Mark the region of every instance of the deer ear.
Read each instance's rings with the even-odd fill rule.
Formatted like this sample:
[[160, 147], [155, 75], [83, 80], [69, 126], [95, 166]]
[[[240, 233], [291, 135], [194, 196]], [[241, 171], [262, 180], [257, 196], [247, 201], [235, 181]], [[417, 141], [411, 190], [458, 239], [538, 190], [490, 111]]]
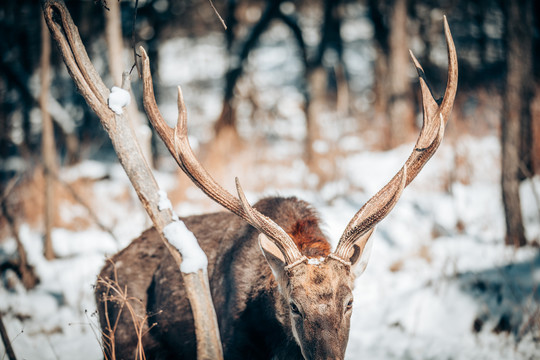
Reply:
[[275, 278], [279, 282], [282, 277], [284, 273], [284, 269], [286, 265], [285, 259], [282, 253], [275, 243], [268, 238], [267, 236], [261, 233], [258, 238], [260, 247], [267, 261], [271, 268]]
[[359, 237], [354, 243], [353, 248], [349, 257], [349, 261], [351, 262], [351, 267], [356, 277], [360, 276], [365, 270], [367, 266], [369, 259], [373, 242], [371, 239], [371, 236], [376, 228], [374, 227], [366, 233]]

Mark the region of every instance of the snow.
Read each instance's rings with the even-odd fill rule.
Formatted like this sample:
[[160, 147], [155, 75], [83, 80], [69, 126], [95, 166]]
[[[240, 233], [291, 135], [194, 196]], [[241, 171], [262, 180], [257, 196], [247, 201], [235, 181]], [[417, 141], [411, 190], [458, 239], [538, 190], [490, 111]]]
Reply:
[[113, 86], [110, 93], [108, 100], [108, 104], [109, 108], [120, 116], [123, 112], [122, 108], [130, 104], [131, 97], [129, 92], [119, 87]]
[[158, 194], [159, 196], [158, 209], [161, 211], [168, 209], [173, 209], [172, 204], [168, 198], [166, 192], [162, 190], [159, 190]]
[[168, 198], [167, 194], [164, 190], [159, 190], [158, 193], [159, 198], [158, 205], [158, 210], [162, 211], [167, 210], [171, 210], [172, 212], [172, 219], [175, 221], [179, 221], [178, 215], [174, 212], [172, 204]]
[[[411, 186], [406, 189], [399, 203], [372, 236], [373, 247], [370, 262], [364, 274], [357, 280], [347, 359], [367, 358], [390, 359], [529, 359], [539, 352], [536, 329], [526, 330], [523, 324], [532, 317], [538, 304], [540, 276], [540, 257], [537, 249], [529, 247], [517, 250], [504, 246], [504, 217], [499, 185], [498, 146], [496, 137], [475, 139], [465, 137], [456, 145], [467, 149], [475, 166], [468, 170], [468, 183], [454, 181], [448, 188], [441, 185], [450, 173], [455, 171], [455, 144], [443, 142], [439, 151]], [[19, 233], [30, 259], [42, 281], [34, 290], [26, 291], [11, 272], [5, 273], [4, 282], [16, 282], [12, 287], [0, 286], [0, 307], [15, 350], [21, 358], [49, 359], [100, 358], [99, 334], [92, 291], [92, 286], [106, 256], [117, 252], [118, 246], [108, 233], [94, 227], [78, 231], [55, 227], [52, 242], [58, 259], [47, 262], [42, 255], [42, 237], [39, 231], [23, 223]], [[283, 195], [294, 194], [312, 203], [326, 223], [325, 230], [335, 244], [349, 219], [374, 192], [390, 178], [411, 149], [410, 144], [387, 152], [353, 152], [343, 160], [355, 166], [345, 166], [343, 179], [330, 183], [320, 193], [315, 187], [294, 185], [280, 190]], [[77, 165], [78, 171], [68, 168], [62, 170], [61, 177], [72, 179], [77, 172], [82, 177], [105, 171], [109, 176], [97, 178], [93, 188], [97, 202], [102, 204], [99, 215], [115, 226], [114, 233], [124, 247], [146, 227], [143, 207], [132, 207], [138, 200], [118, 201], [118, 195], [130, 188], [118, 165], [97, 167], [95, 162], [88, 161]], [[174, 222], [166, 228], [166, 237], [183, 255], [182, 272], [192, 272], [206, 267], [206, 258], [183, 223]], [[540, 177], [521, 185], [525, 225], [529, 238], [538, 239], [540, 235], [538, 206], [533, 195], [540, 187]], [[185, 215], [205, 211], [194, 199], [189, 199], [176, 206]], [[15, 239], [9, 238], [0, 244], [0, 257], [16, 258]], [[502, 317], [506, 317], [522, 331], [495, 333], [494, 329]], [[174, 173], [156, 172], [161, 188], [169, 190], [174, 184]], [[290, 179], [302, 177], [308, 169], [295, 161], [288, 170]], [[479, 318], [483, 325], [478, 332], [473, 331], [473, 325]], [[263, 192], [275, 192], [274, 184], [269, 184]], [[167, 198], [165, 190], [161, 196], [165, 203]]]
[[195, 273], [201, 270], [206, 271], [208, 262], [207, 257], [200, 247], [193, 233], [189, 231], [183, 222], [179, 220], [170, 223], [164, 227], [163, 232], [166, 239], [174, 246], [178, 249], [182, 256], [182, 261], [180, 269], [183, 273]]
[[319, 257], [321, 258], [308, 258], [307, 264], [308, 262], [308, 264], [317, 266], [321, 264], [325, 259], [324, 257]]

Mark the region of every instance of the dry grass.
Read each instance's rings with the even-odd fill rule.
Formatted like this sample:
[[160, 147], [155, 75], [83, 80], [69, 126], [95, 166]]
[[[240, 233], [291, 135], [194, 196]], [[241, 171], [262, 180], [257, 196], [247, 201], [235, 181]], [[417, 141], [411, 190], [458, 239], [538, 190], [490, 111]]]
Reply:
[[[117, 273], [115, 265], [111, 262], [114, 269], [114, 279], [99, 277], [98, 284], [106, 287], [106, 292], [103, 292], [101, 301], [103, 302], [104, 312], [103, 317], [105, 320], [105, 329], [102, 329], [102, 342], [101, 346], [105, 360], [116, 360], [115, 334], [123, 311], [128, 311], [130, 317], [132, 321], [134, 332], [137, 339], [137, 343], [135, 356], [135, 360], [145, 360], [146, 358], [143, 346], [143, 338], [151, 329], [155, 324], [147, 328], [145, 325], [148, 321], [149, 315], [142, 316], [138, 315], [134, 308], [133, 303], [141, 303], [140, 299], [128, 295], [127, 286], [121, 287], [117, 280]], [[108, 302], [116, 302], [119, 306], [119, 310], [116, 319], [111, 319], [108, 310]]]

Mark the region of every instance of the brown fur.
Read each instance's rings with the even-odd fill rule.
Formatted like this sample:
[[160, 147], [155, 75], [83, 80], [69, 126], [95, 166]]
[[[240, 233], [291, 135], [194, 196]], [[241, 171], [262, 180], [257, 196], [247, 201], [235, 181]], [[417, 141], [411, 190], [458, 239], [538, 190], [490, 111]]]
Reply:
[[323, 235], [320, 231], [318, 226], [319, 220], [315, 217], [307, 217], [309, 218], [302, 219], [296, 222], [289, 234], [293, 239], [301, 252], [308, 257], [327, 257], [330, 252], [330, 245]]

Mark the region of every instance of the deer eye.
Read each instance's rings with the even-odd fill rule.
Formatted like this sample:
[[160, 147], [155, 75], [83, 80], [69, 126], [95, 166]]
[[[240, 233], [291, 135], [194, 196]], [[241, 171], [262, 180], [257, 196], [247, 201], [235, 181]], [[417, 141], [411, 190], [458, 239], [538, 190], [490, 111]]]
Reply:
[[350, 311], [352, 308], [353, 304], [353, 300], [351, 300], [353, 299], [349, 300], [346, 306], [346, 307], [345, 311]]
[[290, 305], [291, 312], [296, 315], [301, 315], [300, 310], [298, 308], [295, 304], [291, 302]]

